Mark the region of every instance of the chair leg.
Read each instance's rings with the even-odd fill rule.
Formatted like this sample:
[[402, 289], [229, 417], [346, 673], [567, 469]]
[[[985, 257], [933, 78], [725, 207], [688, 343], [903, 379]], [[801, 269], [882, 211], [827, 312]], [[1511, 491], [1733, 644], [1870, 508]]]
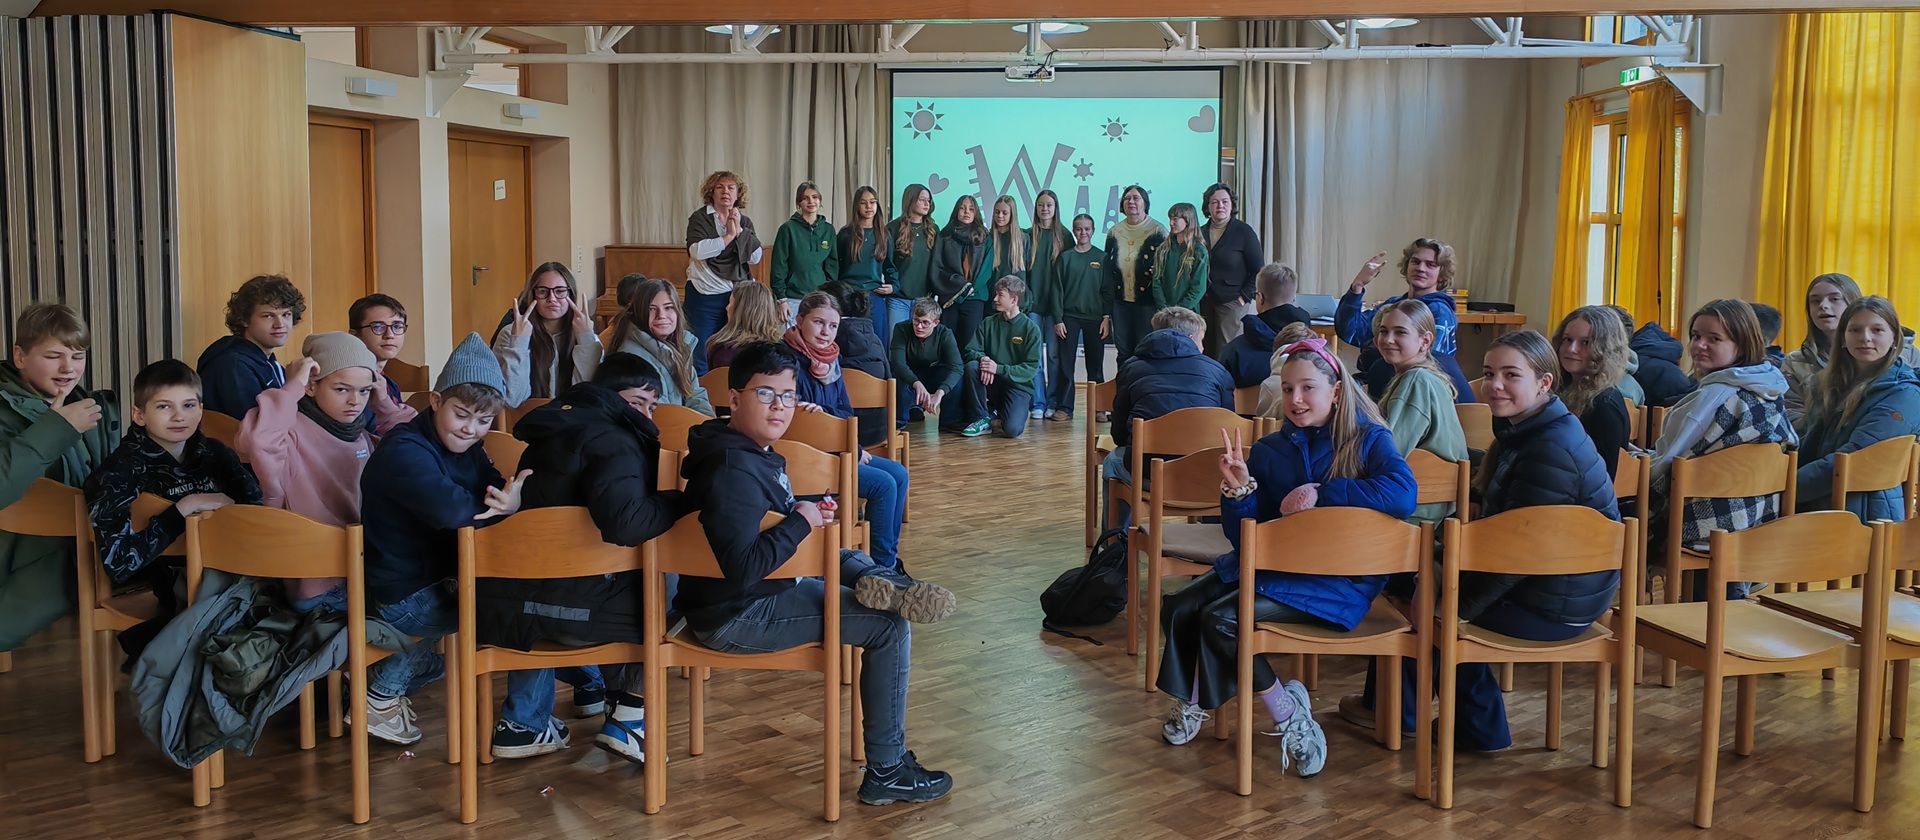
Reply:
[[301, 719], [299, 733], [301, 750], [312, 750], [316, 745], [314, 721], [315, 701], [313, 694], [313, 687], [310, 683], [302, 687], [298, 703], [298, 714]]
[[1388, 750], [1395, 751], [1402, 749], [1403, 734], [1402, 727], [1402, 671], [1398, 659], [1393, 657], [1379, 657], [1374, 661], [1387, 664], [1384, 681], [1376, 679], [1376, 728], [1384, 737], [1384, 744]]
[[1610, 688], [1612, 679], [1613, 663], [1602, 662], [1595, 665], [1594, 722], [1592, 744], [1592, 766], [1601, 769], [1607, 769], [1609, 760], [1608, 755], [1611, 713], [1610, 700]]
[[83, 626], [79, 639], [83, 726], [83, 756], [86, 763], [96, 763], [103, 757], [100, 734], [102, 726], [99, 698], [102, 686], [100, 670], [95, 660], [98, 655], [97, 641], [93, 638], [95, 634]]
[[1304, 687], [1310, 692], [1317, 690], [1319, 667], [1319, 658], [1317, 654], [1306, 654], [1305, 659], [1305, 672], [1301, 679]]
[[[1885, 674], [1884, 658], [1880, 658], [1878, 664], [1861, 666], [1857, 702], [1854, 810], [1865, 813], [1871, 811], [1874, 803]], [[1878, 653], [1864, 658], [1885, 657], [1884, 644]]]
[[335, 740], [343, 736], [343, 712], [341, 706], [341, 671], [330, 671], [326, 678], [326, 688], [328, 707], [327, 717], [329, 729], [329, 737]]
[[1551, 750], [1559, 750], [1562, 727], [1564, 664], [1559, 662], [1551, 662], [1549, 666], [1548, 702], [1546, 726], [1546, 747]]
[[1514, 662], [1502, 662], [1497, 669], [1500, 688], [1503, 693], [1511, 693], [1514, 689]]
[[1139, 653], [1140, 642], [1138, 601], [1140, 600], [1140, 557], [1137, 549], [1141, 547], [1137, 539], [1141, 534], [1140, 529], [1130, 529], [1126, 543], [1126, 594], [1124, 614], [1126, 622], [1126, 645], [1128, 655], [1133, 656]]
[[1458, 665], [1444, 658], [1437, 663], [1439, 686], [1439, 730], [1436, 736], [1438, 752], [1438, 791], [1435, 803], [1442, 809], [1450, 809], [1453, 804], [1454, 766], [1455, 753], [1454, 744], [1456, 725], [1457, 705], [1456, 698]]
[[1146, 615], [1144, 620], [1146, 637], [1145, 644], [1145, 659], [1143, 673], [1143, 690], [1151, 694], [1155, 690], [1162, 652], [1163, 641], [1161, 627], [1164, 591], [1164, 580], [1155, 558], [1149, 558], [1147, 573]]
[[350, 738], [353, 823], [362, 824], [370, 821], [370, 765], [368, 723], [367, 680], [364, 670], [356, 670], [349, 681], [351, 694], [348, 700], [348, 713], [351, 717]]
[[1633, 752], [1634, 708], [1636, 687], [1633, 682], [1622, 680], [1618, 690], [1618, 699], [1616, 711], [1616, 739], [1614, 760], [1615, 782], [1615, 802], [1618, 807], [1630, 807], [1631, 803]]
[[841, 684], [847, 686], [854, 685], [854, 648], [850, 645], [842, 645]]
[[1907, 709], [1910, 684], [1910, 660], [1899, 660], [1894, 663], [1892, 677], [1893, 683], [1891, 695], [1892, 709], [1889, 726], [1889, 737], [1898, 740], [1905, 740], [1907, 721]]
[[[1429, 800], [1433, 797], [1433, 781], [1432, 777], [1433, 755], [1432, 719], [1427, 702], [1423, 702], [1416, 717], [1415, 728], [1415, 794], [1418, 799]], [[1431, 649], [1424, 646], [1416, 657], [1415, 696], [1429, 699], [1432, 695], [1435, 661]], [[1398, 669], [1399, 663], [1389, 658], [1389, 667]], [[1399, 726], [1397, 715], [1394, 725]]]
[[[1253, 794], [1253, 702], [1249, 702], [1251, 698], [1244, 694], [1231, 701], [1236, 707], [1237, 731], [1236, 736], [1237, 766], [1237, 792], [1244, 797]], [[1223, 734], [1220, 730], [1224, 729], [1224, 709], [1216, 709], [1216, 736]], [[1250, 679], [1238, 683], [1243, 686], [1250, 684]]]
[[[483, 754], [480, 743], [481, 731], [476, 723], [484, 717], [480, 705], [486, 692], [480, 683], [491, 679], [491, 674], [462, 673], [461, 677], [466, 683], [457, 695], [463, 702], [460, 718], [475, 724], [460, 727], [458, 731], [448, 730], [449, 742], [460, 742], [462, 753], [470, 757], [477, 757]], [[463, 824], [471, 824], [477, 820], [478, 766], [483, 761], [469, 760], [460, 763], [459, 770], [460, 819]], [[450, 653], [449, 660], [458, 656]]]
[[[689, 707], [691, 720], [690, 731], [690, 754], [698, 756], [704, 753], [704, 713], [706, 678], [710, 668], [703, 666], [695, 669], [691, 680]], [[662, 718], [663, 727], [665, 722]]]
[[857, 656], [852, 659], [853, 687], [850, 693], [852, 759], [856, 762], [865, 762], [864, 733], [863, 719], [864, 711], [859, 682], [863, 663], [863, 657]]
[[645, 754], [655, 759], [643, 763], [643, 811], [648, 814], [658, 814], [664, 804], [666, 789], [667, 742], [665, 738], [668, 706], [666, 674], [666, 666], [649, 662], [645, 664], [644, 691], [649, 715], [654, 720], [643, 732]]
[[212, 787], [211, 778], [213, 758], [210, 756], [194, 766], [191, 772], [193, 799], [195, 807], [205, 807], [210, 804]]
[[1741, 756], [1749, 756], [1754, 748], [1757, 684], [1757, 675], [1743, 675], [1737, 678], [1736, 731], [1734, 754]]
[[[475, 723], [464, 715], [463, 690], [465, 683], [458, 655], [450, 655], [459, 649], [458, 634], [452, 634], [442, 640], [441, 650], [445, 661], [443, 681], [446, 693], [448, 744], [448, 764], [459, 764], [463, 757], [462, 738], [455, 737], [455, 733], [463, 731], [462, 727], [472, 727]], [[464, 753], [465, 757], [472, 758], [472, 753]], [[364, 696], [360, 699], [364, 706]]]
[[1694, 823], [1701, 828], [1710, 828], [1715, 794], [1722, 711], [1723, 685], [1717, 670], [1705, 674], [1702, 703], [1702, 720], [1700, 730], [1700, 762], [1698, 770]]
[[[1684, 573], [1669, 572], [1663, 582], [1663, 602], [1669, 604], [1678, 602], [1680, 585], [1675, 580], [1684, 580]], [[1676, 660], [1666, 657], [1662, 657], [1661, 683], [1663, 687], [1671, 688], [1676, 684], [1678, 664]]]
[[[494, 673], [478, 674], [474, 679], [476, 698], [476, 702], [469, 705], [474, 709], [469, 726], [475, 731], [477, 737], [482, 737], [479, 733], [490, 733], [493, 727], [494, 709]], [[491, 764], [494, 760], [490, 750], [476, 747], [476, 751], [468, 758], [477, 760], [482, 764]]]
[[216, 789], [223, 788], [225, 783], [224, 751], [217, 751], [208, 759], [211, 766], [211, 779], [212, 787]]
[[826, 822], [836, 822], [840, 815], [840, 788], [841, 784], [840, 761], [841, 756], [840, 745], [840, 698], [841, 686], [837, 674], [823, 675], [824, 698], [823, 731], [823, 760], [824, 788], [823, 816]]
[[117, 753], [116, 689], [118, 680], [117, 633], [109, 631], [95, 634], [99, 651], [95, 659], [99, 672], [99, 689], [97, 713], [100, 727], [99, 738], [101, 753], [107, 757]]

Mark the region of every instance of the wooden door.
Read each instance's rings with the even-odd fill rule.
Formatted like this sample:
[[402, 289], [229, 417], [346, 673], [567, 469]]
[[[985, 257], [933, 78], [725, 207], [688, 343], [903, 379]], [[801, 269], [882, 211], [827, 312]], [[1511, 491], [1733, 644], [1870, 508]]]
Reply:
[[352, 302], [378, 289], [373, 190], [372, 123], [365, 121], [313, 113], [309, 122], [313, 286], [307, 317], [315, 332], [350, 329], [346, 319]]
[[490, 341], [503, 315], [508, 312], [531, 270], [531, 208], [528, 147], [506, 140], [454, 137], [449, 142], [452, 265], [450, 281], [456, 344], [470, 330]]

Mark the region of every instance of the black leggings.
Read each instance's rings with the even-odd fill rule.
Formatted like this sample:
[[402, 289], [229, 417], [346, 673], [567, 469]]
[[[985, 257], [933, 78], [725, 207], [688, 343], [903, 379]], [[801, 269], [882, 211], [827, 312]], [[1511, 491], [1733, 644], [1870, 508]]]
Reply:
[[[1207, 572], [1177, 592], [1164, 595], [1161, 619], [1164, 648], [1156, 687], [1179, 700], [1191, 700], [1197, 679], [1199, 707], [1215, 710], [1236, 695], [1237, 681], [1239, 583], [1222, 581], [1216, 572]], [[1254, 600], [1256, 622], [1331, 624], [1311, 614], [1256, 594]], [[1277, 678], [1264, 656], [1254, 657], [1254, 692], [1262, 692], [1272, 687]]]

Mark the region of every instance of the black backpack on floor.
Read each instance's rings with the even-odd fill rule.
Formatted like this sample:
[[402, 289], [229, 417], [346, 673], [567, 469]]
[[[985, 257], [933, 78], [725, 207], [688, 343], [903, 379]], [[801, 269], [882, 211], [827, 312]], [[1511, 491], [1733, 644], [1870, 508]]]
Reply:
[[1066, 636], [1099, 642], [1059, 628], [1107, 624], [1123, 611], [1127, 603], [1127, 529], [1117, 527], [1102, 534], [1090, 552], [1087, 564], [1064, 572], [1040, 595], [1040, 602], [1045, 616], [1043, 628]]

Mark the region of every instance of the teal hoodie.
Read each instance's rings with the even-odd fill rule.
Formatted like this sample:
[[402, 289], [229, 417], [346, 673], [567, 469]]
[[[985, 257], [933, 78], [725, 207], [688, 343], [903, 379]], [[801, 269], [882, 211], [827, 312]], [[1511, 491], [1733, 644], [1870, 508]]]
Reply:
[[775, 239], [769, 280], [772, 292], [777, 299], [799, 299], [816, 290], [822, 284], [838, 277], [835, 227], [821, 214], [811, 226], [807, 224], [797, 211], [779, 227]]

